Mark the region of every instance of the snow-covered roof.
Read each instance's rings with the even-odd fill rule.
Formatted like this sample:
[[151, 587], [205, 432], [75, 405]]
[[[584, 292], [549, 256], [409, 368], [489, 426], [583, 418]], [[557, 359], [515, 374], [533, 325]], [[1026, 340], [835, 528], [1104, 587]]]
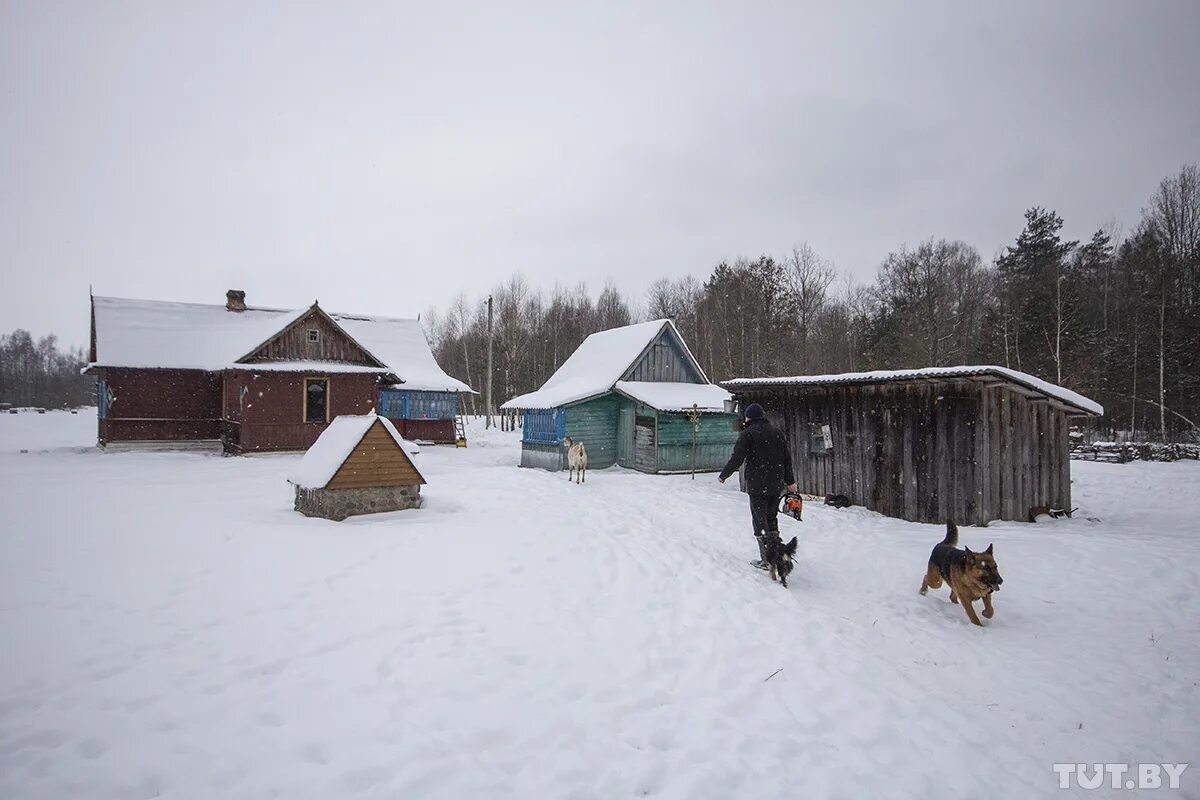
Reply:
[[96, 359], [89, 367], [171, 368], [216, 371], [232, 368], [260, 370], [299, 370], [317, 368], [327, 372], [390, 372], [401, 378], [403, 388], [432, 391], [471, 391], [470, 387], [446, 374], [436, 362], [417, 320], [334, 314], [328, 314], [353, 340], [386, 365], [387, 369], [329, 362], [298, 361], [243, 364], [236, 363], [307, 313], [311, 309], [288, 310], [248, 306], [245, 311], [231, 312], [223, 305], [168, 302], [94, 296]]
[[717, 385], [673, 382], [640, 382], [618, 381], [614, 387], [617, 392], [660, 411], [685, 411], [692, 410], [695, 404], [701, 412], [724, 412], [724, 401], [731, 399], [730, 393]]
[[994, 376], [1017, 384], [1091, 415], [1102, 416], [1104, 411], [1101, 405], [1073, 391], [1022, 372], [994, 365], [935, 367], [918, 369], [888, 370], [820, 375], [805, 375], [786, 377], [738, 378], [722, 382], [722, 386], [733, 390], [775, 386], [804, 385], [865, 384], [899, 381], [944, 378]]
[[399, 388], [411, 390], [465, 392], [474, 391], [467, 384], [450, 376], [440, 368], [429, 346], [419, 321], [414, 319], [387, 318], [335, 313], [331, 315], [342, 328], [373, 355], [390, 366], [403, 382]]
[[393, 440], [411, 456], [419, 454], [418, 446], [402, 438], [390, 420], [372, 413], [364, 415], [344, 415], [335, 418], [307, 451], [288, 479], [292, 483], [302, 488], [311, 489], [324, 488], [330, 481], [376, 421], [380, 421]]
[[616, 382], [626, 373], [636, 360], [666, 326], [675, 327], [669, 319], [660, 319], [594, 333], [586, 338], [539, 390], [512, 398], [500, 407], [507, 409], [548, 409], [578, 402], [602, 395], [612, 390]]
[[165, 368], [216, 370], [224, 369], [301, 316], [308, 309], [291, 311], [281, 309], [248, 307], [244, 312], [234, 313], [219, 305], [151, 301], [97, 296], [93, 298], [96, 342], [96, 361], [89, 366]]

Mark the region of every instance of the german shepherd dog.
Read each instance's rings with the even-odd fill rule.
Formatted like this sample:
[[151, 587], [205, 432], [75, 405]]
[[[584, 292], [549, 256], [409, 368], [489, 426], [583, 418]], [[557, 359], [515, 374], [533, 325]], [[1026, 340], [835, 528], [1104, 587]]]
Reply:
[[925, 596], [929, 588], [939, 589], [945, 581], [951, 589], [950, 600], [954, 603], [961, 603], [970, 621], [976, 625], [982, 625], [972, 605], [975, 600], [983, 599], [983, 616], [990, 619], [994, 613], [991, 598], [992, 593], [998, 590], [1003, 582], [994, 559], [992, 543], [984, 552], [976, 553], [968, 548], [957, 550], [958, 530], [953, 520], [947, 520], [947, 532], [945, 538], [933, 548], [928, 562], [927, 571], [921, 585], [920, 594]]
[[787, 589], [787, 576], [793, 571], [795, 554], [797, 549], [797, 537], [793, 537], [787, 544], [783, 543], [778, 531], [769, 530], [761, 537], [763, 545], [762, 549], [772, 580], [777, 580]]

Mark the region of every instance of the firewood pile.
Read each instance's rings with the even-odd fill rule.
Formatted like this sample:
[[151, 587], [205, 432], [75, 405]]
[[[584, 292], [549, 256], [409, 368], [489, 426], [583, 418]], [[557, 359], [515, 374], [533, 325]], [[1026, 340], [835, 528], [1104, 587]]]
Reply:
[[1070, 452], [1071, 459], [1117, 463], [1127, 463], [1133, 461], [1152, 461], [1171, 462], [1185, 459], [1200, 460], [1200, 445], [1184, 443], [1169, 443], [1131, 442], [1126, 443], [1110, 442], [1074, 443]]

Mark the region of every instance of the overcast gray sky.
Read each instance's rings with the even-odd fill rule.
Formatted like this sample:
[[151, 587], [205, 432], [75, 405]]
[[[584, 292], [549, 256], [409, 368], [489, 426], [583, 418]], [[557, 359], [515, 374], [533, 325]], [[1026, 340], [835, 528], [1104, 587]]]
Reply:
[[806, 240], [843, 270], [865, 281], [889, 250], [933, 236], [968, 240], [988, 258], [1020, 232], [1023, 210], [1034, 204], [1055, 208], [1078, 239], [1111, 219], [1128, 228], [1161, 178], [1200, 158], [1200, 2], [871, 3], [438, 3], [0, 2], [0, 332], [22, 327], [82, 344], [87, 333], [87, 293], [221, 303], [226, 288], [244, 288], [251, 304], [294, 306], [319, 298], [325, 308], [408, 317], [463, 291], [474, 297], [517, 269], [539, 288], [585, 280], [596, 294], [608, 279], [639, 299], [654, 277], [707, 273], [721, 259], [785, 251]]

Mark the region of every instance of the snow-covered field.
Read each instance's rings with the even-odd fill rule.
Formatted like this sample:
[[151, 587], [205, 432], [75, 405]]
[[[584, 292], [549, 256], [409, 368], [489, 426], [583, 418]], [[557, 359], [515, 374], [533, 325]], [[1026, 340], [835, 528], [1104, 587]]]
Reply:
[[[592, 471], [582, 487], [562, 475], [517, 469], [518, 436], [470, 426], [471, 448], [424, 448], [418, 461], [429, 482], [424, 509], [334, 523], [295, 515], [285, 478], [296, 456], [229, 458], [183, 454], [102, 454], [93, 449], [94, 415], [57, 413], [0, 416], [0, 798], [692, 798], [897, 797], [1016, 798], [1060, 795], [1054, 762], [1195, 762], [1200, 731], [1200, 463], [1074, 464], [1075, 519], [963, 529], [963, 543], [978, 548], [993, 542], [1004, 581], [995, 618], [976, 629], [943, 590], [918, 596], [926, 559], [942, 528], [892, 520], [858, 509], [807, 508], [805, 523], [780, 522], [801, 537], [801, 561], [786, 591], [746, 564], [754, 552], [744, 497], [712, 476], [652, 477], [619, 470]], [[1200, 792], [1200, 766], [1182, 774], [1184, 795]]]

